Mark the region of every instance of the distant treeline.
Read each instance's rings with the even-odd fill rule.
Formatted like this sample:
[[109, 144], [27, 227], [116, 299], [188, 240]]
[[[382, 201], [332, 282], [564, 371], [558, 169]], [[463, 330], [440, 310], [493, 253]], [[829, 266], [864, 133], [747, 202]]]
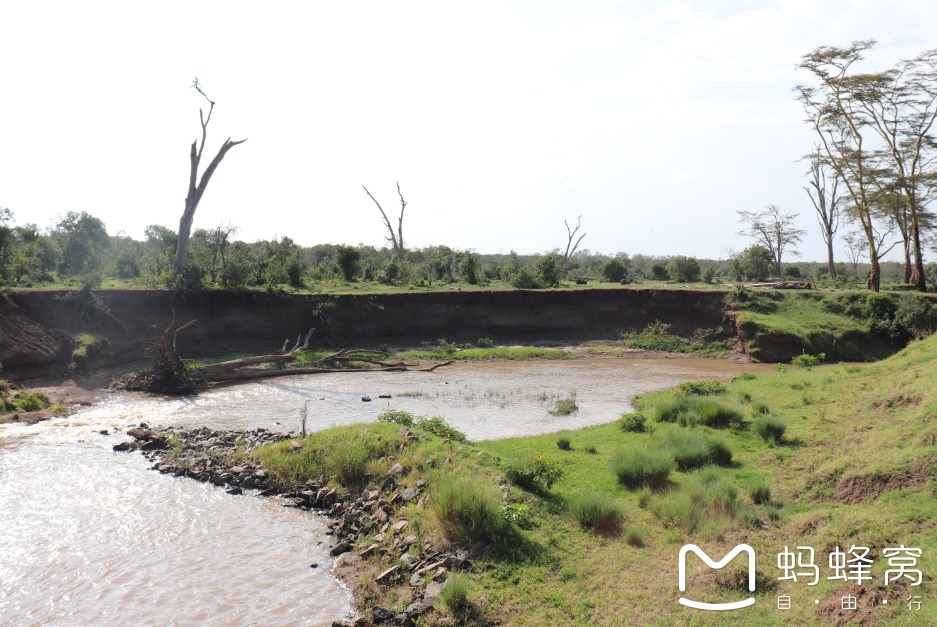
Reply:
[[[26, 287], [91, 281], [153, 287], [300, 287], [324, 281], [368, 281], [396, 285], [434, 286], [447, 283], [508, 285], [520, 288], [555, 287], [565, 280], [585, 279], [616, 283], [649, 280], [682, 282], [729, 282], [770, 279], [773, 269], [768, 251], [753, 245], [734, 258], [714, 260], [681, 256], [650, 256], [620, 252], [613, 255], [593, 253], [586, 249], [573, 254], [564, 270], [563, 257], [556, 250], [536, 255], [478, 253], [441, 246], [408, 249], [402, 261], [388, 248], [325, 244], [303, 248], [288, 237], [247, 243], [236, 239], [237, 229], [231, 226], [195, 230], [191, 237], [188, 268], [184, 277], [175, 276], [173, 269], [178, 233], [161, 225], [147, 226], [143, 242], [124, 235], [109, 235], [103, 221], [89, 214], [70, 212], [50, 230], [42, 230], [33, 224], [16, 225], [12, 212], [0, 208], [0, 284]], [[784, 277], [823, 280], [829, 275], [826, 262], [785, 263]], [[868, 265], [839, 263], [837, 283], [852, 286], [865, 279]], [[885, 280], [900, 282], [904, 267], [895, 261], [882, 264]], [[937, 264], [928, 264], [929, 282], [937, 282]]]

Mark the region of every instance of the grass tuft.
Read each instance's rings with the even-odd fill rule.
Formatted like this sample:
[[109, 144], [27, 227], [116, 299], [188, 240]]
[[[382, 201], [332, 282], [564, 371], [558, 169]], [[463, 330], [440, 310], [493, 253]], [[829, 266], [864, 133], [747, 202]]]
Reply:
[[443, 531], [450, 540], [458, 542], [495, 542], [504, 535], [506, 523], [504, 517], [500, 515], [500, 503], [489, 487], [482, 483], [472, 480], [441, 477], [437, 481], [431, 496], [431, 505]]
[[647, 450], [643, 448], [633, 447], [616, 451], [613, 455], [610, 462], [611, 469], [621, 484], [629, 488], [650, 487], [663, 487], [675, 465], [674, 459], [668, 451], [660, 450]]
[[614, 498], [608, 495], [594, 492], [576, 495], [569, 503], [570, 508], [581, 528], [590, 530], [601, 535], [611, 536], [620, 534], [625, 515], [623, 511]]

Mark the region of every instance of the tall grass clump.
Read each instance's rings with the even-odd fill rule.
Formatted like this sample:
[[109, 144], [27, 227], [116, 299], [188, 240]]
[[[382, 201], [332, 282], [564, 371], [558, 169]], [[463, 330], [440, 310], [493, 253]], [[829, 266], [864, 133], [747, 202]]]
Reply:
[[753, 502], [760, 505], [768, 505], [771, 501], [771, 492], [769, 482], [765, 479], [761, 479], [748, 486], [748, 493]]
[[506, 477], [511, 483], [529, 491], [542, 492], [551, 489], [554, 484], [564, 478], [566, 473], [555, 461], [547, 459], [542, 455], [531, 456], [527, 459], [519, 458], [511, 458], [504, 462], [502, 469]]
[[34, 390], [24, 390], [16, 393], [13, 397], [12, 404], [17, 408], [23, 411], [35, 411], [43, 409], [51, 405], [51, 401], [44, 393]]
[[646, 486], [659, 487], [664, 485], [675, 466], [674, 460], [670, 453], [664, 450], [647, 450], [643, 448], [632, 447], [620, 450], [614, 453], [610, 462], [611, 469], [622, 485], [631, 488], [637, 488]]
[[467, 577], [460, 573], [453, 573], [448, 579], [440, 594], [440, 599], [444, 607], [455, 616], [468, 608], [469, 603], [468, 598], [468, 594], [471, 586]]
[[717, 395], [727, 393], [728, 389], [723, 383], [717, 380], [705, 380], [703, 381], [692, 381], [680, 383], [677, 387], [678, 393], [685, 395], [696, 395], [700, 396]]
[[623, 413], [617, 421], [618, 426], [625, 432], [639, 433], [643, 433], [647, 431], [646, 423], [646, 419], [644, 415], [640, 413]]
[[731, 526], [740, 509], [737, 499], [738, 488], [733, 481], [716, 469], [708, 468], [687, 475], [680, 490], [672, 492], [658, 501], [654, 508], [666, 526], [677, 528], [687, 533], [698, 532], [707, 537], [718, 536]]
[[623, 510], [613, 497], [599, 493], [586, 493], [575, 496], [569, 503], [570, 510], [575, 517], [581, 528], [603, 535], [610, 536], [620, 533], [625, 516]]
[[557, 401], [554, 408], [548, 411], [555, 416], [562, 416], [569, 415], [579, 410], [576, 401], [576, 393], [572, 392], [569, 397], [564, 398]]
[[493, 542], [499, 539], [506, 529], [504, 519], [499, 513], [499, 500], [487, 486], [473, 480], [442, 477], [435, 482], [436, 486], [431, 495], [431, 505], [443, 531], [450, 540], [458, 542]]
[[688, 396], [676, 396], [659, 402], [655, 407], [655, 417], [658, 422], [674, 422], [687, 427], [703, 425], [713, 427], [722, 427], [741, 424], [743, 417], [742, 413], [732, 405], [710, 398], [692, 395]]
[[752, 426], [754, 431], [766, 442], [774, 444], [781, 444], [784, 434], [786, 430], [786, 423], [783, 418], [770, 414], [761, 414], [755, 420]]
[[560, 450], [567, 451], [571, 450], [571, 441], [569, 437], [565, 436], [560, 436], [556, 441], [557, 446]]
[[723, 441], [696, 430], [678, 431], [668, 433], [661, 446], [670, 452], [679, 470], [686, 472], [710, 464], [725, 466], [731, 464], [732, 452]]

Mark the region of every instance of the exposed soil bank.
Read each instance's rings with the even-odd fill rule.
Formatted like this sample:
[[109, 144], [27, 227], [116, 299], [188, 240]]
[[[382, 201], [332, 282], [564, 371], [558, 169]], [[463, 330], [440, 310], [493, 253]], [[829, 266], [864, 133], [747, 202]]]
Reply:
[[406, 293], [322, 296], [208, 290], [190, 294], [165, 290], [97, 290], [93, 306], [65, 297], [76, 292], [25, 290], [8, 292], [0, 297], [0, 376], [11, 379], [53, 376], [141, 360], [143, 341], [152, 337], [155, 329], [165, 329], [174, 317], [178, 324], [197, 318], [198, 323], [179, 334], [179, 347], [185, 357], [197, 358], [231, 352], [279, 349], [283, 341], [315, 326], [317, 341], [337, 345], [406, 345], [443, 338], [462, 341], [488, 337], [498, 342], [575, 341], [615, 337], [619, 330], [639, 330], [658, 320], [672, 325], [671, 332], [688, 335], [698, 328], [720, 327], [734, 336], [735, 320], [725, 308], [725, 292], [710, 291], [639, 289]]

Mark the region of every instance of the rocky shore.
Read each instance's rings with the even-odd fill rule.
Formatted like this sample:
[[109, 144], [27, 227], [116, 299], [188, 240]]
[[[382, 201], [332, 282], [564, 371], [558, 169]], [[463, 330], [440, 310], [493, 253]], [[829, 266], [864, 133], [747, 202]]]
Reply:
[[[359, 615], [353, 622], [336, 621], [333, 626], [394, 625], [432, 624], [446, 618], [435, 606], [447, 584], [450, 572], [467, 568], [470, 564], [468, 550], [436, 547], [429, 541], [419, 544], [417, 536], [408, 532], [409, 521], [398, 511], [409, 502], [425, 504], [424, 483], [420, 478], [413, 487], [400, 487], [396, 478], [405, 472], [401, 464], [393, 464], [385, 477], [373, 478], [359, 494], [329, 486], [321, 479], [311, 479], [301, 485], [283, 486], [273, 481], [261, 465], [254, 461], [250, 453], [261, 446], [287, 440], [298, 450], [303, 447], [296, 434], [257, 429], [252, 431], [218, 431], [210, 429], [150, 429], [147, 424], [126, 431], [133, 439], [114, 446], [114, 451], [139, 451], [153, 463], [152, 469], [163, 473], [210, 483], [231, 494], [282, 498], [285, 505], [315, 512], [329, 519], [330, 555], [336, 558], [335, 574], [347, 582], [354, 592]], [[394, 611], [375, 603], [377, 595], [373, 594], [375, 585], [385, 593], [392, 588], [392, 597], [410, 600], [404, 611]], [[374, 531], [376, 541], [363, 549], [357, 546], [360, 540]], [[411, 443], [420, 437], [403, 426], [398, 433]]]

